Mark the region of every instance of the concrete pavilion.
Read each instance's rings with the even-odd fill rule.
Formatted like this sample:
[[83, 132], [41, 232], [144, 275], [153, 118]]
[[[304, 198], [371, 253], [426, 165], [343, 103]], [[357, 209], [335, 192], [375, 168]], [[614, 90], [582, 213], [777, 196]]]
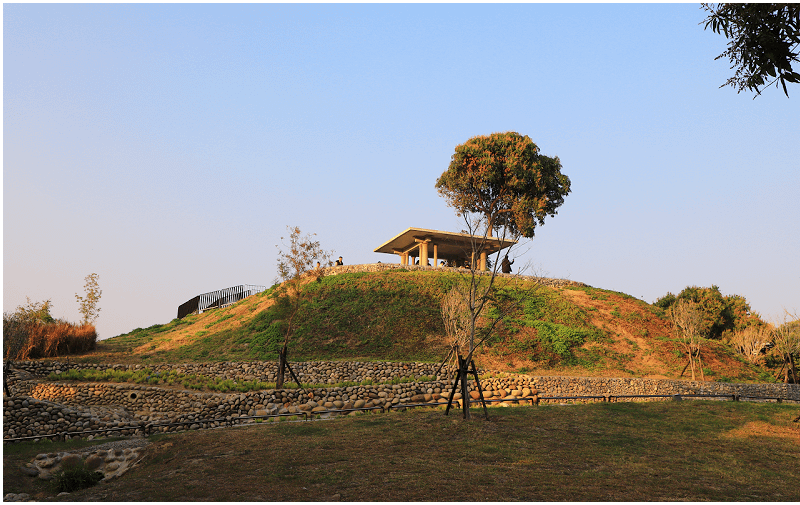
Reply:
[[[433, 260], [432, 266], [438, 266], [439, 260], [447, 260], [450, 265], [456, 264], [461, 265], [468, 261], [475, 261], [473, 249], [473, 243], [477, 252], [485, 237], [461, 233], [447, 232], [417, 228], [409, 228], [396, 236], [374, 250], [375, 252], [399, 255], [401, 265], [414, 265], [414, 258], [419, 258], [419, 265], [427, 265], [429, 258]], [[482, 249], [479, 253], [478, 270], [486, 270], [486, 259], [488, 255], [514, 245], [517, 241], [507, 240], [491, 237], [486, 237]]]

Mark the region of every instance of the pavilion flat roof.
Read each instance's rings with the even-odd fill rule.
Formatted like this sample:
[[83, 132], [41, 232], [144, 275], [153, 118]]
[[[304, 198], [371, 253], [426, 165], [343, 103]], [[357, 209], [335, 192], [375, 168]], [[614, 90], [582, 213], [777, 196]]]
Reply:
[[[399, 254], [413, 248], [419, 241], [428, 240], [437, 245], [439, 258], [462, 257], [469, 254], [472, 250], [472, 240], [482, 241], [484, 237], [462, 233], [458, 233], [410, 227], [375, 249], [374, 252], [393, 254]], [[512, 240], [503, 240], [493, 237], [486, 237], [484, 249], [489, 255], [517, 243]]]

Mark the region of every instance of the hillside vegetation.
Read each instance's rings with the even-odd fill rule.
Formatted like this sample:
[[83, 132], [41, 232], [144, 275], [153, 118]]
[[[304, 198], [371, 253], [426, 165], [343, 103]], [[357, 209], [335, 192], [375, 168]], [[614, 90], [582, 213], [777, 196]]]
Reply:
[[[476, 356], [477, 366], [499, 370], [544, 374], [678, 378], [688, 361], [662, 309], [625, 294], [591, 287], [551, 288], [516, 279], [500, 278], [504, 303], [515, 307]], [[298, 316], [300, 323], [289, 346], [289, 359], [295, 361], [343, 359], [440, 362], [448, 352], [440, 310], [440, 299], [460, 279], [457, 273], [395, 270], [329, 276], [303, 286], [313, 294]], [[152, 363], [168, 362], [274, 360], [283, 337], [282, 308], [273, 288], [233, 305], [123, 334], [98, 343], [96, 352], [78, 358], [85, 361]], [[772, 381], [768, 373], [742, 359], [732, 348], [718, 340], [705, 340], [702, 348], [706, 380], [729, 381]]]
[[73, 353], [92, 350], [96, 348], [97, 334], [94, 324], [86, 322], [76, 324], [52, 317], [50, 313], [51, 301], [37, 302], [28, 299], [27, 304], [19, 306], [14, 313], [3, 313], [3, 351], [4, 359], [15, 360], [22, 360], [61, 356]]

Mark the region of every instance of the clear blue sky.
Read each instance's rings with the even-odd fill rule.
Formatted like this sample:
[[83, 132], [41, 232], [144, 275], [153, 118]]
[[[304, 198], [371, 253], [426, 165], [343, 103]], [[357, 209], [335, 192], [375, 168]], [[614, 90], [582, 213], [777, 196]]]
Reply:
[[530, 136], [545, 155], [559, 156], [573, 188], [557, 215], [540, 228], [520, 263], [530, 260], [540, 272], [626, 293], [649, 301], [691, 285], [719, 285], [724, 294], [741, 294], [765, 317], [779, 316], [784, 308], [800, 311], [800, 130], [800, 86], [791, 86], [789, 99], [773, 87], [756, 99], [720, 86], [731, 74], [727, 60], [713, 61], [727, 41], [698, 24], [706, 17], [697, 4], [465, 5], [200, 5], [4, 4], [3, 9], [3, 310], [12, 311], [26, 299], [53, 299], [53, 316], [79, 320], [74, 293], [83, 293], [83, 277], [97, 271], [103, 291], [98, 329], [101, 339], [173, 319], [179, 304], [198, 294], [243, 283], [271, 285], [276, 278], [276, 247], [289, 224], [313, 233], [348, 264], [398, 261], [372, 250], [408, 226], [457, 231], [463, 226], [433, 187], [457, 145], [476, 135], [513, 130]]

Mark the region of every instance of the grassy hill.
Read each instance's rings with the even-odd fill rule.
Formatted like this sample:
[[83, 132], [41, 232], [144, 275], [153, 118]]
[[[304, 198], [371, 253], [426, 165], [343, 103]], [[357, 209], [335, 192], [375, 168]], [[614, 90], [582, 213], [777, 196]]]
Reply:
[[[626, 294], [590, 287], [545, 287], [529, 281], [497, 279], [504, 288], [505, 302], [516, 307], [475, 358], [479, 367], [536, 374], [669, 378], [678, 377], [687, 361], [661, 309]], [[290, 360], [344, 359], [440, 362], [448, 351], [440, 310], [440, 299], [460, 277], [454, 272], [396, 270], [378, 272], [338, 274], [304, 286], [313, 295], [298, 317], [300, 324], [290, 344]], [[84, 361], [149, 363], [207, 361], [274, 360], [283, 338], [283, 323], [274, 288], [230, 306], [124, 334], [99, 342], [97, 351], [78, 358]], [[718, 341], [708, 340], [704, 342], [703, 358], [707, 381], [770, 381], [770, 374], [740, 358], [732, 348]]]

